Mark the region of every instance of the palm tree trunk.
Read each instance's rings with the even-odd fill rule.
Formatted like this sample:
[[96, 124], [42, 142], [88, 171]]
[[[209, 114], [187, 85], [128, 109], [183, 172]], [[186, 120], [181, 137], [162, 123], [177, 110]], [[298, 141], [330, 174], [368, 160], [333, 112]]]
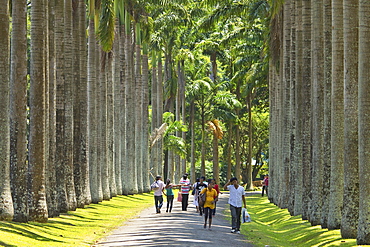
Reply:
[[343, 198], [344, 162], [343, 158], [344, 148], [344, 140], [343, 125], [344, 113], [343, 90], [344, 85], [343, 72], [343, 25], [343, 1], [341, 0], [332, 1], [332, 61], [332, 89], [331, 112], [332, 112], [331, 127], [332, 132], [331, 137], [331, 164], [329, 209], [328, 220], [328, 230], [339, 229], [341, 224], [341, 211], [343, 204]]
[[73, 79], [73, 36], [72, 29], [73, 31], [72, 18], [72, 1], [65, 1], [64, 12], [64, 19], [65, 23], [64, 34], [64, 62], [65, 78], [64, 85], [65, 89], [64, 93], [65, 105], [65, 144], [64, 142], [66, 150], [65, 157], [66, 162], [65, 166], [65, 170], [67, 201], [68, 210], [73, 212], [76, 208], [77, 204], [74, 183], [74, 178], [73, 173], [74, 169], [73, 164], [73, 87], [74, 83]]
[[143, 45], [142, 66], [142, 100], [143, 98], [142, 107], [143, 121], [142, 128], [141, 133], [142, 131], [142, 145], [141, 150], [142, 154], [143, 172], [142, 170], [143, 180], [143, 192], [150, 192], [150, 178], [149, 172], [150, 168], [149, 159], [149, 114], [148, 110], [149, 106], [149, 76], [148, 53], [148, 46], [145, 42]]
[[0, 3], [2, 7], [0, 11], [0, 47], [3, 52], [0, 55], [0, 78], [2, 78], [0, 85], [0, 91], [3, 95], [0, 99], [0, 105], [2, 106], [0, 110], [0, 139], [2, 140], [0, 143], [0, 193], [0, 221], [4, 220], [9, 221], [13, 219], [14, 213], [13, 204], [10, 186], [10, 142], [9, 113], [9, 74], [10, 70], [9, 57], [10, 52], [9, 51], [10, 46], [9, 41], [9, 2], [5, 0]]
[[298, 215], [302, 214], [303, 190], [302, 186], [303, 182], [303, 175], [302, 144], [303, 136], [302, 107], [303, 102], [302, 91], [303, 80], [302, 74], [303, 52], [303, 37], [302, 14], [302, 0], [297, 0], [295, 9], [296, 15], [296, 24], [297, 22], [296, 31], [296, 58], [296, 69], [295, 74], [296, 82], [295, 93], [296, 97], [295, 106], [296, 131], [295, 132], [294, 158], [295, 162], [295, 172], [294, 203], [294, 215]]
[[344, 67], [344, 134], [345, 137], [344, 141], [344, 170], [346, 173], [344, 177], [344, 189], [341, 228], [341, 234], [343, 238], [357, 238], [357, 233], [359, 198], [358, 159], [358, 9], [358, 1], [354, 0], [344, 0], [343, 4], [344, 8], [343, 14], [344, 16], [344, 24], [343, 28], [344, 38], [344, 56], [345, 60]]
[[98, 89], [97, 84], [98, 80], [97, 75], [98, 71], [96, 65], [96, 59], [97, 61], [96, 52], [97, 48], [96, 47], [95, 31], [94, 18], [90, 16], [89, 25], [88, 52], [88, 81], [89, 93], [88, 97], [89, 113], [89, 136], [88, 140], [89, 152], [89, 170], [90, 178], [89, 180], [91, 196], [91, 200], [93, 203], [97, 203], [103, 199], [99, 197], [101, 189], [98, 177], [100, 177], [100, 172], [98, 172], [98, 167], [101, 168], [98, 165], [97, 130], [97, 124], [98, 120], [97, 113], [97, 105]]
[[[157, 71], [158, 73], [157, 79], [158, 77], [157, 88], [157, 118], [157, 127], [161, 126], [163, 122], [164, 103], [163, 105], [164, 98], [163, 93], [164, 95], [163, 84], [163, 71], [162, 54], [163, 53], [159, 52], [157, 57], [158, 61]], [[163, 155], [164, 157], [163, 150], [163, 140], [159, 140], [158, 142], [157, 157], [157, 165], [158, 171], [157, 169], [157, 174], [162, 174], [163, 170]]]
[[121, 116], [121, 108], [123, 107], [121, 104], [122, 100], [121, 87], [121, 70], [120, 51], [121, 53], [120, 47], [121, 43], [120, 34], [120, 27], [118, 18], [116, 18], [115, 23], [115, 27], [117, 34], [114, 40], [113, 48], [114, 60], [114, 94], [114, 127], [114, 158], [115, 174], [115, 178], [116, 190], [118, 195], [122, 195], [122, 166], [121, 168], [122, 160], [122, 139], [121, 137], [123, 133], [122, 132], [121, 124], [120, 120]]
[[[157, 99], [158, 101], [157, 90], [157, 82], [158, 84], [157, 75], [157, 61], [156, 52], [152, 50], [152, 77], [151, 98], [152, 117], [151, 128], [151, 133], [153, 133], [157, 127], [158, 128], [159, 128], [158, 123], [159, 122], [158, 117], [158, 106]], [[155, 177], [158, 173], [158, 147], [159, 143], [157, 142], [152, 146], [150, 160], [151, 158], [151, 166], [150, 171]]]
[[312, 166], [311, 147], [312, 144], [311, 139], [312, 135], [311, 134], [311, 112], [312, 108], [311, 95], [311, 39], [311, 0], [303, 0], [303, 13], [302, 17], [303, 23], [303, 63], [302, 74], [304, 83], [302, 87], [302, 95], [305, 95], [304, 100], [302, 111], [303, 125], [303, 130], [302, 135], [303, 139], [302, 143], [302, 147], [303, 175], [303, 195], [302, 214], [302, 219], [308, 219], [310, 214], [309, 211], [309, 207], [311, 195], [311, 176], [307, 176], [307, 174], [311, 174], [312, 170]]
[[135, 167], [137, 171], [137, 182], [138, 192], [141, 193], [143, 192], [143, 180], [142, 173], [143, 169], [142, 165], [142, 145], [143, 147], [142, 138], [142, 125], [143, 127], [142, 118], [142, 75], [141, 68], [142, 70], [141, 59], [141, 38], [140, 34], [141, 30], [139, 23], [136, 23], [135, 30], [136, 30], [135, 35], [136, 40], [135, 41], [135, 86], [134, 90], [135, 98], [135, 129]]
[[29, 161], [30, 183], [31, 202], [29, 214], [31, 220], [39, 222], [47, 222], [48, 217], [46, 200], [45, 181], [45, 127], [45, 85], [44, 48], [44, 38], [48, 33], [44, 33], [46, 24], [47, 17], [45, 11], [44, 0], [37, 0], [32, 2], [31, 11], [31, 49], [30, 88], [30, 127], [29, 150]]
[[57, 206], [58, 204], [57, 199], [56, 176], [56, 116], [56, 73], [55, 66], [56, 68], [56, 63], [55, 28], [55, 2], [51, 1], [53, 2], [49, 2], [49, 9], [48, 13], [49, 17], [48, 27], [49, 37], [49, 55], [47, 61], [49, 61], [49, 80], [46, 82], [49, 83], [49, 96], [47, 100], [49, 101], [49, 144], [49, 152], [46, 167], [46, 194], [47, 198], [48, 218], [53, 217], [58, 215], [58, 210]]
[[[28, 193], [24, 193], [27, 191], [27, 129], [27, 29], [27, 2], [24, 0], [18, 1], [12, 3], [12, 21], [11, 44], [11, 58], [10, 81], [10, 167], [11, 171], [10, 173], [11, 189], [14, 208], [14, 216], [13, 220], [19, 222], [28, 222]], [[8, 27], [9, 23], [4, 20], [1, 23]], [[0, 71], [6, 73], [8, 66]], [[8, 39], [8, 35], [1, 35], [1, 37]], [[0, 78], [9, 78], [7, 75]], [[0, 29], [6, 31], [5, 27]], [[4, 52], [1, 54], [5, 55], [8, 53]], [[1, 131], [5, 134], [8, 131]], [[6, 138], [0, 138], [5, 141]], [[3, 51], [7, 51], [4, 47]], [[5, 96], [2, 100], [6, 100]]]
[[321, 219], [323, 200], [322, 194], [324, 186], [323, 174], [324, 170], [323, 163], [324, 158], [323, 154], [324, 148], [324, 139], [323, 141], [324, 133], [324, 66], [323, 33], [323, 0], [313, 1], [313, 19], [312, 38], [313, 42], [312, 59], [313, 70], [312, 71], [312, 79], [313, 83], [312, 87], [312, 113], [312, 137], [312, 199], [310, 207], [310, 219], [311, 225], [318, 225], [321, 223]]
[[195, 154], [195, 131], [194, 126], [195, 116], [195, 106], [194, 101], [191, 101], [190, 106], [190, 118], [189, 123], [191, 134], [191, 159], [190, 157], [191, 163], [191, 177], [193, 180], [194, 182], [196, 179], [196, 173], [195, 168], [196, 170], [195, 163], [196, 159]]
[[115, 94], [114, 96], [113, 65], [113, 53], [109, 52], [107, 55], [108, 59], [107, 64], [107, 97], [106, 101], [107, 117], [107, 132], [106, 141], [107, 163], [109, 175], [108, 183], [109, 182], [110, 197], [113, 197], [117, 195], [117, 191], [115, 175], [114, 149], [114, 131], [115, 127], [114, 122], [114, 100]]
[[369, 178], [370, 174], [369, 157], [370, 142], [369, 133], [370, 116], [369, 112], [370, 100], [369, 96], [370, 92], [370, 85], [369, 81], [370, 75], [368, 66], [370, 57], [370, 31], [369, 27], [370, 19], [370, 2], [366, 0], [360, 0], [359, 3], [359, 79], [358, 89], [359, 95], [359, 112], [359, 161], [359, 196], [361, 199], [359, 202], [359, 214], [357, 238], [357, 245], [370, 245], [370, 227], [369, 223], [370, 213], [369, 209], [370, 207], [370, 183], [364, 181]]
[[321, 224], [322, 228], [327, 228], [329, 208], [330, 183], [331, 155], [331, 114], [331, 92], [332, 74], [331, 70], [332, 60], [332, 41], [331, 43], [332, 36], [331, 19], [332, 21], [331, 4], [331, 0], [324, 0], [324, 84], [325, 82], [324, 91], [324, 148], [323, 155], [325, 158], [323, 161], [324, 170], [323, 173], [323, 179], [324, 183], [323, 190], [323, 201], [321, 219]]
[[102, 57], [101, 64], [100, 62], [101, 70], [101, 74], [99, 79], [100, 83], [100, 90], [98, 100], [99, 118], [100, 128], [98, 128], [98, 142], [100, 143], [98, 153], [99, 151], [98, 160], [98, 164], [100, 164], [101, 170], [101, 180], [103, 196], [103, 200], [109, 200], [111, 197], [109, 182], [109, 166], [107, 154], [108, 149], [107, 146], [107, 72], [108, 74], [107, 67], [108, 60], [107, 58], [108, 54], [101, 50], [100, 52]]

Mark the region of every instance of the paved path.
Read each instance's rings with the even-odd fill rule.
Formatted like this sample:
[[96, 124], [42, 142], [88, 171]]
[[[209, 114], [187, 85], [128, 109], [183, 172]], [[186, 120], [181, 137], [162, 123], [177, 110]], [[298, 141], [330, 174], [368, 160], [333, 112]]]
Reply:
[[[247, 242], [245, 236], [231, 233], [231, 228], [230, 223], [222, 214], [225, 208], [229, 206], [227, 203], [229, 195], [224, 193], [220, 197], [217, 206], [216, 216], [213, 220], [212, 225], [212, 231], [203, 228], [204, 221], [204, 217], [200, 216], [196, 212], [195, 207], [192, 203], [193, 196], [190, 195], [188, 211], [182, 211], [180, 202], [174, 201], [174, 207], [171, 213], [167, 213], [162, 209], [162, 214], [156, 214], [154, 206], [142, 211], [138, 217], [130, 220], [124, 225], [117, 229], [109, 236], [94, 246], [98, 247], [117, 246], [182, 246], [191, 247], [200, 246], [229, 247], [233, 246], [244, 247], [249, 247], [254, 246]], [[166, 206], [166, 202], [163, 204]]]

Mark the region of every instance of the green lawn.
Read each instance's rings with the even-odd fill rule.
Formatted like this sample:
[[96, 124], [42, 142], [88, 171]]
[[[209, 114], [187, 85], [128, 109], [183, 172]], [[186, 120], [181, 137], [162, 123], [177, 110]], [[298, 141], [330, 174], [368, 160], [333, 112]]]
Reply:
[[[113, 228], [114, 229], [121, 225], [127, 220], [134, 217], [143, 209], [153, 205], [153, 194], [146, 193], [146, 194], [130, 196], [119, 196], [107, 201], [97, 204], [92, 204], [82, 209], [64, 214], [59, 217], [50, 219], [48, 223], [44, 224], [32, 222], [26, 223], [4, 222], [0, 221], [0, 246], [28, 246], [32, 247], [55, 246], [61, 247], [66, 246], [88, 246], [96, 241], [109, 234]], [[251, 243], [256, 246], [295, 246], [299, 247], [312, 246], [356, 246], [356, 241], [353, 239], [341, 239], [339, 230], [329, 231], [318, 226], [313, 227], [306, 221], [302, 221], [299, 216], [291, 217], [287, 210], [283, 210], [270, 203], [267, 198], [255, 195], [247, 197], [247, 207], [253, 222], [242, 224], [242, 232]], [[226, 212], [228, 219], [230, 214], [227, 208]]]
[[[300, 216], [290, 216], [289, 212], [285, 209], [281, 209], [269, 202], [267, 198], [260, 195], [254, 195], [246, 197], [247, 203], [247, 209], [251, 216], [252, 222], [242, 224], [241, 233], [246, 236], [250, 243], [256, 246], [265, 246], [267, 245], [271, 247], [284, 246], [309, 247], [314, 246], [356, 246], [356, 239], [342, 239], [339, 230], [328, 231], [327, 229], [323, 229], [319, 226], [313, 226], [307, 221], [303, 221]], [[230, 215], [230, 210], [226, 210], [228, 215]]]
[[104, 236], [112, 230], [121, 225], [130, 218], [135, 217], [140, 211], [149, 206], [154, 204], [153, 194], [146, 193], [146, 194], [130, 196], [121, 196], [115, 197], [109, 201], [104, 201], [98, 204], [92, 204], [82, 209], [64, 214], [59, 217], [49, 219], [48, 223], [34, 223], [36, 222], [22, 223], [8, 222], [0, 221], [0, 246], [15, 246], [46, 247], [56, 246], [60, 247], [69, 246], [88, 246]]

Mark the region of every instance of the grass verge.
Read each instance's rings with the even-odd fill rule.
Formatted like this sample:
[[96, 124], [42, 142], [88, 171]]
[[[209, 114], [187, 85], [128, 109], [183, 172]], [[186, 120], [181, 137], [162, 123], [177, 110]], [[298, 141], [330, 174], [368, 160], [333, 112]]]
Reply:
[[[321, 226], [313, 226], [307, 221], [303, 221], [300, 216], [291, 216], [287, 209], [281, 209], [269, 202], [267, 198], [260, 195], [251, 195], [246, 198], [247, 202], [247, 210], [251, 216], [252, 222], [242, 224], [241, 233], [255, 246], [266, 246], [275, 247], [282, 246], [286, 247], [291, 246], [307, 247], [316, 246], [324, 247], [333, 246], [356, 246], [356, 239], [341, 239], [340, 230], [333, 230], [321, 229]], [[230, 215], [230, 210], [226, 209], [226, 215]]]
[[153, 196], [152, 192], [143, 194], [130, 196], [117, 196], [108, 201], [104, 201], [98, 204], [92, 204], [81, 209], [63, 214], [59, 217], [49, 219], [47, 223], [38, 223], [34, 222], [24, 223], [8, 222], [0, 221], [0, 246], [44, 247], [59, 246], [57, 247], [76, 246], [88, 246], [106, 235], [111, 231], [121, 225], [129, 219], [134, 217], [142, 210], [154, 204]]

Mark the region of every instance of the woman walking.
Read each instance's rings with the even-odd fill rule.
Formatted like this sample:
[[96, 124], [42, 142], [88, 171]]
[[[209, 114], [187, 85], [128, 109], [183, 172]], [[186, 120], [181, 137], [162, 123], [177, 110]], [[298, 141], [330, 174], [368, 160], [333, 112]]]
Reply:
[[167, 207], [166, 212], [170, 212], [172, 211], [174, 196], [173, 190], [174, 186], [171, 182], [170, 179], [167, 179], [166, 182], [166, 187], [165, 185], [166, 192], [165, 194], [167, 198]]
[[204, 211], [204, 217], [205, 221], [204, 224], [204, 228], [206, 228], [207, 226], [207, 219], [209, 223], [209, 225], [208, 223], [208, 229], [211, 230], [212, 220], [212, 210], [214, 209], [215, 205], [215, 204], [218, 200], [217, 191], [212, 187], [214, 186], [211, 179], [209, 179], [207, 188], [205, 188], [199, 193], [202, 194], [206, 194], [205, 202], [203, 207]]

